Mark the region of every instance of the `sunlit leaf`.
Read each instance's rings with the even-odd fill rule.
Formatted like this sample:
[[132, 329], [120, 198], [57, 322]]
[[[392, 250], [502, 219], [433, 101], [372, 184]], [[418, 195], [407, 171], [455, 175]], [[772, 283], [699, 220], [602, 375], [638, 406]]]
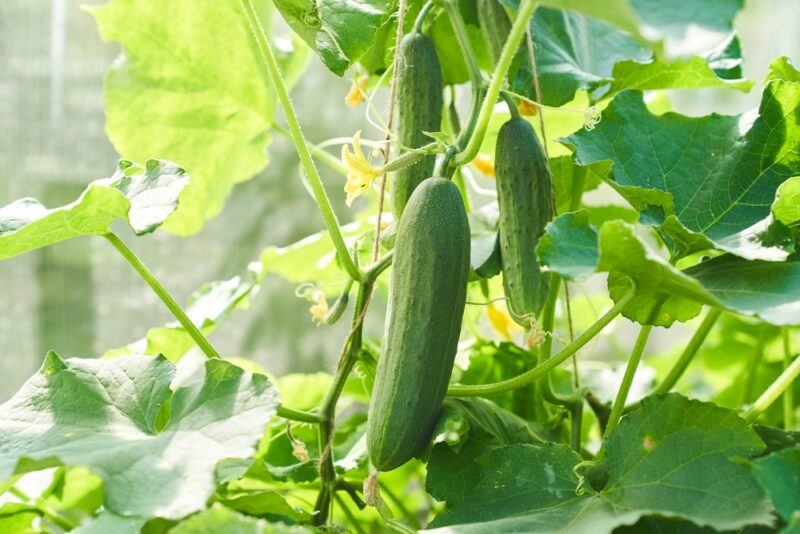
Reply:
[[39, 248], [83, 235], [100, 235], [110, 232], [111, 224], [117, 219], [126, 219], [135, 233], [140, 235], [152, 232], [162, 224], [177, 207], [179, 194], [189, 182], [189, 178], [181, 168], [170, 162], [157, 160], [148, 160], [144, 168], [123, 159], [112, 177], [92, 182], [76, 201], [61, 207], [49, 209], [34, 198], [24, 198], [0, 208], [0, 261]]
[[14, 397], [0, 407], [0, 478], [50, 465], [80, 465], [88, 468], [103, 478], [106, 509], [119, 514], [178, 518], [202, 508], [214, 489], [213, 469], [221, 458], [251, 455], [278, 403], [275, 389], [264, 375], [251, 375], [222, 360], [207, 360], [202, 378], [181, 377], [182, 384], [172, 384], [177, 369], [164, 358], [134, 355], [108, 360], [61, 359], [51, 351], [39, 372], [30, 379]]

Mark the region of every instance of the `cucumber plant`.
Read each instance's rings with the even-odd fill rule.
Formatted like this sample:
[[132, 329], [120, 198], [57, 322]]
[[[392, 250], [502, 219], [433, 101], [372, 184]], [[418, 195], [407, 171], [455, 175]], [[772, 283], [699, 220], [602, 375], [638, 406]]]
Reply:
[[[125, 54], [109, 71], [104, 84], [108, 134], [123, 159], [110, 177], [91, 182], [75, 202], [51, 209], [28, 197], [0, 207], [0, 261], [69, 239], [102, 237], [135, 271], [178, 322], [154, 326], [143, 338], [98, 355], [64, 359], [53, 346], [40, 368], [0, 410], [0, 532], [376, 532], [429, 530], [453, 532], [796, 531], [799, 519], [800, 442], [796, 423], [800, 340], [800, 179], [800, 73], [786, 55], [770, 62], [758, 110], [737, 115], [686, 116], [672, 111], [664, 90], [750, 91], [756, 84], [742, 76], [742, 45], [731, 27], [742, 3], [721, 1], [699, 13], [693, 0], [675, 0], [669, 8], [686, 16], [665, 18], [653, 1], [622, 2], [604, 10], [576, 1], [569, 10], [517, 1], [316, 3], [301, 8], [285, 0], [266, 6], [248, 0], [194, 1], [114, 0], [90, 9], [104, 38], [121, 44]], [[268, 141], [274, 133], [290, 140], [325, 230], [285, 247], [269, 246], [242, 276], [204, 284], [182, 307], [137, 255], [123, 223], [138, 237], [160, 230], [188, 236], [221, 210], [232, 186], [265, 170]], [[273, 376], [257, 362], [218, 351], [212, 336], [231, 314], [258, 298], [258, 288], [268, 275], [281, 276], [311, 301], [309, 318], [325, 329], [351, 315], [333, 371]], [[384, 151], [381, 165], [351, 131], [340, 160], [305, 136], [296, 108], [320, 103], [291, 100], [291, 88], [302, 80], [312, 52], [334, 76], [353, 75], [347, 104], [365, 111], [380, 141], [362, 143]], [[340, 177], [349, 202], [362, 195], [376, 199], [338, 216], [319, 163]], [[715, 46], [681, 58], [663, 52], [674, 41], [691, 50], [691, 25], [716, 38]], [[388, 173], [394, 218], [374, 210], [383, 204]], [[281, 15], [293, 35], [288, 41], [274, 21]], [[384, 326], [380, 340], [364, 328], [374, 323]], [[520, 116], [517, 101], [537, 112]]]

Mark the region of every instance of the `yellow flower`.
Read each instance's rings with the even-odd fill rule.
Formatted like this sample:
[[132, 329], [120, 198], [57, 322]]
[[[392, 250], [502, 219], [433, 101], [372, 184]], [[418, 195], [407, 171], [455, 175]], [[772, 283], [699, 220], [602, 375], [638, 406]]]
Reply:
[[345, 97], [345, 103], [348, 107], [355, 108], [365, 99], [365, 91], [369, 77], [365, 75], [352, 80], [351, 88]]
[[490, 157], [486, 154], [478, 153], [474, 159], [473, 159], [472, 163], [480, 172], [486, 176], [491, 177], [495, 177], [495, 171], [494, 166]]
[[383, 172], [379, 169], [374, 167], [365, 156], [360, 146], [360, 137], [361, 133], [359, 130], [353, 137], [353, 152], [351, 153], [347, 145], [343, 146], [342, 151], [342, 160], [347, 169], [347, 180], [344, 189], [347, 194], [346, 204], [350, 206], [355, 198], [361, 195], [364, 190]]
[[486, 308], [486, 312], [490, 325], [497, 336], [506, 340], [511, 340], [514, 333], [521, 331], [521, 328], [514, 322], [506, 311], [498, 308], [491, 303], [489, 303]]
[[327, 317], [329, 313], [329, 309], [327, 301], [321, 291], [317, 291], [314, 296], [314, 302], [309, 309], [309, 311], [315, 321], [319, 324], [323, 322]]
[[538, 112], [537, 106], [526, 100], [520, 100], [518, 107], [519, 112], [523, 116], [535, 116]]

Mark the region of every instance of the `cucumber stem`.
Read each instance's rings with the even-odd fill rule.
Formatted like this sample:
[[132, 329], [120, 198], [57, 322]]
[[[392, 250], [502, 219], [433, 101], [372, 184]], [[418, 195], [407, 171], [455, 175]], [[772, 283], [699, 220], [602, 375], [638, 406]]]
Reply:
[[[416, 19], [415, 20], [412, 31], [418, 33], [422, 33], [422, 27], [425, 20], [428, 14], [433, 6], [432, 0], [428, 0], [423, 6], [420, 10]], [[402, 32], [402, 28], [400, 31]]]
[[347, 273], [355, 280], [362, 280], [362, 274], [349, 254], [347, 247], [342, 235], [336, 214], [333, 210], [303, 134], [295, 111], [267, 35], [253, 6], [252, 0], [240, 0], [244, 12], [262, 57], [269, 78], [281, 104], [291, 137], [299, 156], [321, 214], [330, 235], [338, 256]]
[[505, 91], [501, 91], [500, 95], [506, 103], [512, 118], [513, 119], [522, 119], [521, 115], [516, 104], [510, 94]]
[[[784, 429], [788, 431], [794, 429], [794, 392], [792, 387], [788, 387], [784, 392], [783, 397], [783, 405]], [[783, 364], [784, 362], [784, 370], [788, 369], [791, 365], [792, 359], [790, 332], [789, 326], [782, 326], [782, 336], [784, 355]]]
[[477, 154], [482, 143], [495, 104], [509, 68], [524, 35], [530, 19], [537, 5], [536, 0], [522, 0], [507, 40], [504, 46], [479, 110], [474, 132], [470, 133], [468, 143], [461, 153], [457, 155], [454, 161], [455, 165], [463, 165], [471, 161]]
[[[649, 395], [653, 395], [666, 394], [675, 386], [682, 376], [695, 356], [715, 324], [722, 312], [720, 308], [711, 308], [701, 324], [692, 337], [681, 355], [665, 378]], [[624, 413], [628, 413], [638, 408], [641, 402], [637, 402], [626, 406]]]
[[456, 0], [445, 0], [443, 4], [449, 18], [465, 60], [472, 87], [481, 87], [483, 84], [483, 79], [468, 33], [466, 26], [459, 10], [458, 4]]
[[222, 358], [219, 354], [166, 289], [134, 252], [130, 249], [114, 234], [110, 232], [103, 235], [128, 262], [165, 305], [207, 357], [212, 358]]
[[767, 410], [778, 397], [793, 385], [794, 380], [800, 375], [800, 358], [796, 358], [752, 405], [745, 413], [743, 417], [749, 423], [753, 423], [763, 412]]
[[316, 424], [320, 422], [320, 418], [316, 414], [300, 410], [292, 409], [282, 405], [279, 405], [276, 413], [279, 417], [289, 420], [307, 423], [312, 423]]
[[629, 289], [615, 305], [584, 332], [557, 354], [546, 361], [530, 370], [509, 379], [494, 383], [478, 385], [452, 385], [448, 390], [448, 395], [457, 397], [480, 396], [494, 395], [522, 387], [543, 377], [551, 370], [557, 367], [584, 346], [603, 330], [611, 321], [619, 315], [636, 294], [635, 286]]

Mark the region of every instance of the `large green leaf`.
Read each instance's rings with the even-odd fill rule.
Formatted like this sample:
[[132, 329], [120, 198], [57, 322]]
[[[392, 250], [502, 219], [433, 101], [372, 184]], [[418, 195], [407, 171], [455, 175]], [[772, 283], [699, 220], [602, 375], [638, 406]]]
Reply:
[[261, 67], [260, 56], [238, 0], [112, 0], [102, 6], [90, 8], [104, 39], [120, 43], [124, 51], [105, 77], [106, 132], [119, 153], [129, 159], [140, 160], [157, 155], [180, 163], [193, 177], [192, 184], [182, 193], [180, 209], [165, 227], [168, 231], [183, 235], [197, 232], [207, 219], [219, 214], [230, 190], [236, 183], [249, 179], [267, 165], [266, 148], [270, 140], [268, 130], [273, 123], [274, 101], [269, 80]]
[[14, 397], [0, 407], [0, 479], [22, 472], [58, 464], [86, 466], [103, 478], [106, 509], [118, 514], [151, 517], [179, 518], [203, 507], [215, 488], [213, 470], [218, 461], [224, 458], [249, 456], [278, 405], [276, 390], [264, 375], [252, 375], [225, 361], [207, 360], [203, 378], [184, 377], [166, 358], [134, 355], [109, 360], [63, 359], [50, 352], [38, 373], [28, 380]]
[[[699, 283], [670, 264], [663, 253], [658, 248], [654, 236], [648, 236], [644, 229], [620, 220], [608, 221], [598, 230], [589, 223], [587, 211], [581, 211], [563, 214], [549, 224], [537, 249], [537, 257], [544, 268], [556, 271], [569, 278], [583, 278], [595, 272], [609, 272], [609, 288], [613, 299], [619, 299], [629, 288], [628, 277], [635, 282], [638, 294], [622, 313], [627, 317], [638, 322], [668, 326], [676, 320], [685, 321], [697, 315], [702, 304], [720, 305], [719, 300]], [[655, 305], [661, 305], [661, 311], [655, 319], [649, 319]]]
[[609, 272], [609, 289], [613, 298], [618, 299], [628, 288], [627, 277], [635, 280], [639, 293], [623, 312], [625, 316], [644, 324], [656, 303], [662, 306], [662, 314], [652, 323], [668, 327], [674, 320], [685, 321], [698, 314], [702, 303], [719, 306], [742, 314], [756, 316], [776, 325], [800, 323], [800, 257], [794, 255], [784, 262], [748, 260], [727, 254], [702, 262], [683, 271], [672, 266], [651, 239], [637, 227], [619, 220], [607, 221], [599, 230], [589, 223], [586, 210], [562, 214], [548, 225], [537, 249], [537, 257], [543, 268], [555, 271], [570, 279], [583, 279], [596, 272]]
[[319, 2], [309, 2], [301, 0], [278, 0], [274, 3], [289, 25], [320, 57], [328, 69], [340, 76], [369, 49], [378, 30], [388, 17], [388, 8], [390, 3], [385, 0], [372, 0], [363, 2], [352, 0], [323, 0]]
[[314, 528], [297, 525], [270, 524], [265, 521], [238, 513], [228, 508], [217, 505], [209, 509], [184, 520], [171, 529], [169, 533], [180, 534], [297, 534], [316, 532]]
[[714, 246], [750, 259], [783, 260], [788, 256], [781, 232], [776, 234], [768, 217], [778, 186], [788, 178], [800, 173], [800, 154], [796, 149], [800, 139], [800, 83], [774, 79], [765, 87], [758, 117], [711, 115], [699, 118], [691, 118], [672, 113], [657, 116], [647, 111], [640, 91], [624, 91], [618, 94], [603, 113], [601, 123], [592, 131], [581, 130], [563, 140], [575, 149], [575, 161], [583, 166], [612, 161], [614, 170], [608, 176], [610, 183], [638, 209], [643, 213], [643, 222], [659, 226], [678, 243], [682, 243], [680, 254]]
[[642, 34], [646, 37], [653, 40], [669, 37], [683, 37], [689, 27], [694, 26], [717, 33], [727, 33], [731, 31], [733, 19], [743, 6], [743, 0], [711, 0], [700, 3], [695, 0], [611, 0], [604, 2], [593, 0], [543, 0], [542, 4], [581, 12], [587, 15], [607, 21], [630, 32]]
[[786, 225], [794, 225], [800, 223], [800, 177], [793, 177], [781, 184], [777, 191], [775, 201], [772, 206], [772, 212], [776, 220]]
[[152, 232], [170, 216], [177, 207], [179, 194], [189, 182], [189, 178], [181, 168], [170, 162], [157, 160], [148, 160], [145, 169], [129, 161], [122, 160], [112, 177], [92, 182], [76, 201], [61, 207], [48, 209], [37, 200], [32, 198], [20, 199], [0, 209], [0, 261], [20, 254], [75, 237], [92, 234], [101, 235], [109, 232], [112, 223], [117, 219], [126, 219], [135, 233], [140, 235]]
[[[703, 87], [725, 87], [746, 91], [752, 86], [752, 82], [741, 78], [741, 51], [738, 38], [732, 34], [711, 51], [698, 56], [681, 57], [672, 59], [657, 58], [633, 36], [602, 21], [574, 12], [542, 7], [536, 11], [530, 23], [536, 54], [537, 67], [542, 103], [558, 107], [573, 99], [577, 90], [588, 90], [596, 99], [626, 89], [691, 89]], [[511, 70], [512, 89], [517, 92], [535, 99], [527, 46], [521, 46]]]
[[724, 255], [701, 263], [686, 270], [686, 274], [693, 277], [712, 293], [728, 308], [749, 315], [755, 315], [773, 324], [780, 325], [800, 324], [800, 257], [794, 255], [784, 262], [750, 261], [730, 255]]
[[609, 95], [624, 89], [650, 90], [655, 89], [693, 89], [711, 87], [720, 87], [748, 91], [752, 88], [753, 81], [741, 78], [741, 52], [738, 38], [733, 34], [716, 49], [701, 56], [694, 56], [667, 60], [660, 58], [644, 63], [633, 60], [621, 61], [615, 64], [611, 75], [613, 81], [609, 90]]
[[778, 513], [788, 522], [794, 514], [800, 512], [800, 447], [785, 449], [756, 460], [753, 464], [754, 473], [755, 477], [765, 490], [772, 500]]
[[576, 492], [580, 482], [573, 469], [582, 459], [565, 446], [558, 444], [534, 445], [520, 444], [488, 449], [469, 466], [476, 483], [464, 492], [455, 479], [447, 489], [456, 497], [448, 500], [446, 510], [435, 519], [431, 526], [442, 527], [441, 532], [536, 532], [606, 533], [621, 525], [633, 524], [642, 516], [656, 514], [685, 519], [721, 530], [733, 529], [756, 523], [770, 523], [769, 506], [760, 487], [740, 458], [756, 455], [765, 447], [754, 431], [732, 411], [672, 394], [646, 399], [637, 411], [624, 418], [605, 443], [605, 456], [599, 468], [606, 480], [604, 488], [593, 491], [584, 485], [584, 493]]

